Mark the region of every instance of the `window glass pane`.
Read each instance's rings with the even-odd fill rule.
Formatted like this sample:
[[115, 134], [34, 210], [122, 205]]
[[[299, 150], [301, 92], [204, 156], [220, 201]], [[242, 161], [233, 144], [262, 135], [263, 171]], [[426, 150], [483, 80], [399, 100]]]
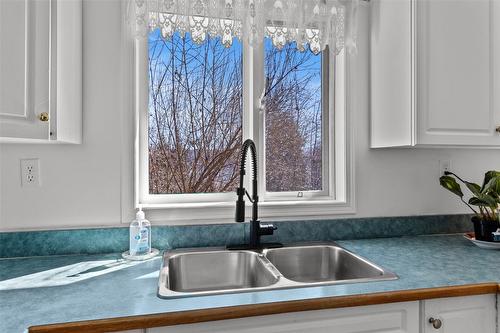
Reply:
[[265, 101], [266, 122], [265, 126], [266, 168], [266, 188], [267, 192], [322, 190], [322, 122], [321, 89], [321, 54], [315, 55], [308, 50], [301, 52], [296, 49], [295, 43], [289, 43], [281, 50], [276, 49], [269, 38], [265, 39]]
[[188, 33], [184, 39], [177, 32], [171, 40], [162, 40], [159, 30], [155, 30], [149, 34], [149, 192], [153, 194], [229, 192], [237, 188], [238, 164], [238, 155], [242, 140], [242, 46], [236, 39], [231, 48], [225, 48], [221, 43], [220, 38], [210, 38], [200, 45], [193, 43]]

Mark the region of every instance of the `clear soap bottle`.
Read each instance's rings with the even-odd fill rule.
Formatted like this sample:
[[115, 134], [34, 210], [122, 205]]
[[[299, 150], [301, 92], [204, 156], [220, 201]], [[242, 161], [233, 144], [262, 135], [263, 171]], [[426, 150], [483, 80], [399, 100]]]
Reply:
[[130, 230], [129, 251], [130, 256], [140, 256], [149, 254], [151, 251], [151, 225], [149, 221], [145, 219], [145, 214], [140, 207], [136, 214], [136, 219], [131, 222], [130, 226]]

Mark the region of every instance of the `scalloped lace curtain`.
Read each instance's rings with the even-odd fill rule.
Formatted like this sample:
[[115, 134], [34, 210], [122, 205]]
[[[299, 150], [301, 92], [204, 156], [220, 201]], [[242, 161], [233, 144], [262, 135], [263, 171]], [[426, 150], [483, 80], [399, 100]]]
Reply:
[[265, 37], [269, 37], [276, 48], [280, 49], [284, 47], [286, 43], [295, 42], [298, 49], [302, 51], [309, 49], [316, 55], [327, 46], [337, 54], [344, 48], [351, 53], [356, 51], [357, 16], [359, 0], [132, 0], [132, 24], [138, 38], [143, 38], [152, 30], [159, 28], [164, 39], [171, 38], [177, 31], [183, 38], [186, 33], [190, 33], [192, 41], [201, 45], [208, 37], [220, 37], [223, 44], [227, 47], [231, 46], [234, 38], [245, 39], [252, 45], [262, 41]]

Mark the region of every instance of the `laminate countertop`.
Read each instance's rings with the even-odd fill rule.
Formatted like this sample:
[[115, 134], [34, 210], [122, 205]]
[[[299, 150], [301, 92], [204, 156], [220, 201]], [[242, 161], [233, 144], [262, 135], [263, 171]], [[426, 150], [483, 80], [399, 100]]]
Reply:
[[429, 236], [369, 239], [336, 242], [342, 246], [397, 274], [399, 279], [386, 281], [242, 293], [175, 299], [161, 299], [157, 297], [157, 287], [161, 256], [144, 262], [130, 262], [122, 260], [120, 254], [56, 256], [0, 259], [0, 332], [10, 333], [33, 332], [93, 332], [151, 327], [276, 313], [413, 300], [441, 297], [497, 293], [500, 281], [500, 252], [478, 248], [458, 234]]

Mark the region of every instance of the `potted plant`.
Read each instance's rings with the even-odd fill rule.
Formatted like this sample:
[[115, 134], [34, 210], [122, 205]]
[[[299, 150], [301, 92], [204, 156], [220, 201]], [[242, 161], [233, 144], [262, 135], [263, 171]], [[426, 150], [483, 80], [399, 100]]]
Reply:
[[[500, 205], [500, 171], [488, 171], [485, 175], [482, 186], [464, 180], [455, 174], [447, 171], [440, 178], [440, 184], [445, 188], [459, 197], [474, 213], [472, 220], [474, 226], [475, 238], [478, 240], [493, 241], [493, 237], [492, 232], [494, 232], [500, 227], [498, 206]], [[466, 201], [460, 185], [457, 180], [464, 184], [473, 195]]]

